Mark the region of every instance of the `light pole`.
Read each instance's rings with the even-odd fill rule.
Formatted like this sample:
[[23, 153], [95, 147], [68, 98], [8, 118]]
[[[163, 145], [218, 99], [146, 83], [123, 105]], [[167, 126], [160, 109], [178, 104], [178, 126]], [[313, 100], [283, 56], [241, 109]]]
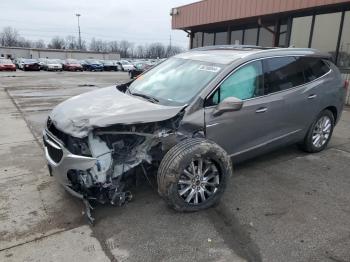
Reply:
[[79, 49], [82, 49], [81, 41], [81, 37], [80, 24], [80, 18], [81, 14], [76, 14], [76, 15], [78, 19], [78, 25], [79, 39]]

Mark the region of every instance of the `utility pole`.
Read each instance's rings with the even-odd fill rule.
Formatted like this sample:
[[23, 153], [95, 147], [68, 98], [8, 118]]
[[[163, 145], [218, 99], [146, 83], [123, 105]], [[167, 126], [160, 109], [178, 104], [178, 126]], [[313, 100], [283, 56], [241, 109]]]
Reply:
[[79, 39], [78, 37], [79, 41], [79, 49], [81, 50], [82, 49], [81, 38], [80, 23], [80, 16], [82, 15], [77, 13], [76, 15], [78, 20], [78, 27]]

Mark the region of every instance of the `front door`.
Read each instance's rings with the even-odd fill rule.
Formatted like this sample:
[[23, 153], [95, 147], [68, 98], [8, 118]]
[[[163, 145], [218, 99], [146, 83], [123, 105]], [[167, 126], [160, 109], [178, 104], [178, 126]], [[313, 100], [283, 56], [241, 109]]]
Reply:
[[[205, 113], [206, 129], [206, 137], [214, 141], [226, 150], [227, 153], [232, 156], [243, 154], [263, 145], [267, 141], [273, 139], [275, 135], [274, 131], [276, 114], [278, 114], [283, 107], [283, 99], [280, 98], [264, 96], [264, 83], [262, 61], [255, 61], [247, 64], [234, 71], [230, 76], [226, 78], [220, 86], [208, 99], [206, 103]], [[218, 103], [222, 102], [226, 97], [235, 97], [244, 101], [243, 106], [240, 110], [232, 112], [226, 112], [218, 116], [213, 115]]]

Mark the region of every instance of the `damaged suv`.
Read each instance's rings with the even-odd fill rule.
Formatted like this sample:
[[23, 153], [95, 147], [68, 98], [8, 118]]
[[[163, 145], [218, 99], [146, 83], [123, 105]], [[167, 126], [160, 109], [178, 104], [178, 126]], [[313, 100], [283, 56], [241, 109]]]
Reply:
[[158, 192], [170, 206], [179, 211], [195, 211], [207, 208], [218, 202], [224, 191], [232, 171], [231, 160], [237, 162], [271, 150], [282, 145], [297, 143], [308, 152], [319, 152], [327, 146], [343, 108], [346, 88], [338, 70], [326, 55], [311, 49], [266, 49], [249, 46], [216, 46], [197, 49], [175, 56], [148, 71], [132, 82], [101, 89], [71, 98], [57, 106], [50, 114], [43, 136], [50, 173], [58, 179], [68, 192], [84, 200], [88, 208], [91, 200], [101, 203], [122, 204], [132, 198], [128, 188], [128, 179], [140, 171], [146, 175], [154, 170], [157, 174]]

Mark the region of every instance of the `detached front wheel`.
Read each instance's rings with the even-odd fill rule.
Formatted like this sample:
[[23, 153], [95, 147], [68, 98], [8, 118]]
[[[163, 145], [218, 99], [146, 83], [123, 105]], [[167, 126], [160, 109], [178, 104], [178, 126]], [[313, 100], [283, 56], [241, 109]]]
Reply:
[[188, 212], [191, 211], [196, 211], [208, 208], [216, 204], [220, 199], [225, 190], [228, 180], [232, 173], [232, 166], [230, 158], [223, 149], [212, 141], [201, 139], [186, 139], [175, 146], [167, 152], [162, 161], [158, 170], [158, 189], [159, 193], [171, 207], [178, 211]]

